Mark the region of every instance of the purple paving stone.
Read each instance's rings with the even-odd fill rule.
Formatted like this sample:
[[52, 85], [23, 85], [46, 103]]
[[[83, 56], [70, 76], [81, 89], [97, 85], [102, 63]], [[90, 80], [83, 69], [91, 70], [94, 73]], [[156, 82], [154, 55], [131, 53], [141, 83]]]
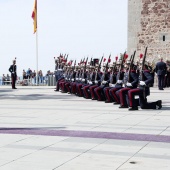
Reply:
[[35, 128], [1, 128], [0, 131], [1, 134], [17, 134], [30, 135], [34, 135], [53, 136], [62, 136], [73, 137], [92, 138], [99, 138], [110, 139], [125, 140], [140, 141], [144, 141], [159, 142], [170, 143], [170, 136], [160, 135], [139, 134], [125, 133], [106, 132], [85, 131], [66, 130], [50, 130]]

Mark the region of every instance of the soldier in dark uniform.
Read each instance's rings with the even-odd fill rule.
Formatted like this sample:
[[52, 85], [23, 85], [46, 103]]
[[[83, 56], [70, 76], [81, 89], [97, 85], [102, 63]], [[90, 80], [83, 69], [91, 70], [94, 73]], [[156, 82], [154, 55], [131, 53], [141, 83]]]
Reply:
[[105, 103], [111, 103], [113, 100], [110, 95], [109, 92], [110, 89], [114, 87], [115, 87], [116, 81], [116, 63], [114, 63], [108, 67], [110, 67], [110, 76], [109, 80], [110, 78], [109, 87], [105, 87], [103, 91], [104, 91], [105, 97], [106, 98]]
[[13, 89], [17, 89], [15, 86], [15, 85], [17, 78], [17, 73], [16, 72], [17, 68], [16, 64], [16, 60], [13, 60], [13, 64], [10, 66], [9, 71], [10, 72], [11, 72], [12, 88]]
[[92, 101], [93, 100], [96, 100], [97, 97], [96, 96], [94, 90], [96, 88], [99, 86], [100, 86], [101, 82], [100, 79], [101, 81], [102, 74], [101, 70], [99, 69], [101, 69], [99, 65], [97, 63], [95, 66], [95, 71], [96, 69], [95, 74], [94, 83], [92, 84], [95, 84], [89, 87], [89, 88], [91, 96]]
[[[129, 110], [138, 110], [138, 106], [140, 105], [141, 109], [161, 109], [162, 107], [162, 102], [163, 101], [159, 100], [155, 102], [147, 102], [147, 96], [151, 95], [150, 94], [150, 89], [149, 84], [152, 83], [153, 83], [153, 77], [149, 70], [147, 65], [145, 64], [141, 74], [143, 74], [144, 80], [140, 81], [139, 87], [135, 89], [129, 90], [128, 93], [128, 98]], [[139, 101], [137, 102], [135, 98], [136, 95], [139, 96]], [[141, 80], [141, 76], [140, 74], [140, 78]]]
[[108, 87], [110, 80], [109, 82], [110, 78], [110, 72], [108, 72], [108, 67], [105, 65], [103, 65], [104, 69], [104, 72], [102, 76], [101, 77], [100, 82], [101, 82], [100, 86], [96, 87], [94, 90], [95, 93], [98, 101], [102, 101], [105, 100], [104, 91], [102, 90], [106, 87]]
[[165, 85], [163, 86], [168, 87], [170, 87], [170, 61], [168, 60], [166, 60], [167, 70], [167, 74], [164, 76], [166, 76], [165, 79]]
[[89, 71], [87, 77], [88, 77], [87, 84], [87, 85], [83, 87], [83, 90], [84, 96], [87, 100], [88, 99], [90, 98], [89, 88], [94, 84], [95, 78], [95, 67], [94, 66], [90, 66]]
[[116, 73], [116, 82], [115, 87], [111, 88], [109, 91], [110, 95], [115, 102], [113, 103], [116, 104], [120, 104], [120, 101], [117, 95], [116, 96], [116, 91], [121, 90], [119, 89], [123, 88], [123, 84], [124, 74], [124, 70], [119, 68], [122, 67], [120, 65], [120, 61], [118, 61], [117, 64], [119, 70], [120, 71]]
[[163, 89], [164, 85], [164, 81], [165, 75], [167, 70], [166, 63], [163, 62], [163, 59], [162, 56], [160, 62], [157, 63], [156, 66], [155, 70], [157, 74], [158, 78], [158, 86], [159, 90], [165, 90]]
[[120, 100], [120, 107], [118, 108], [128, 108], [128, 106], [126, 98], [128, 91], [132, 89], [137, 88], [138, 82], [138, 74], [136, 69], [138, 68], [134, 65], [133, 65], [131, 70], [128, 71], [128, 75], [127, 75], [128, 77], [127, 78], [128, 82], [125, 83], [125, 87], [119, 90], [118, 92]]
[[63, 72], [64, 64], [62, 64], [62, 60], [61, 55], [60, 58], [59, 56], [57, 60], [55, 60], [56, 64], [55, 69], [56, 85], [56, 89], [53, 91], [57, 91], [55, 92], [59, 91], [59, 89], [60, 83], [64, 81], [64, 77]]

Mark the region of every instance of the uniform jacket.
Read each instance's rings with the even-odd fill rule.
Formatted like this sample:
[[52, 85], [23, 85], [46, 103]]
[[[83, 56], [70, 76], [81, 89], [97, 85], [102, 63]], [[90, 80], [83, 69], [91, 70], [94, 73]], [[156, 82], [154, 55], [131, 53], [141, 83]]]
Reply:
[[165, 63], [161, 61], [157, 63], [156, 66], [155, 70], [158, 76], [159, 75], [165, 75], [167, 70], [166, 63]]
[[11, 72], [11, 75], [17, 75], [16, 70], [17, 72], [17, 66], [15, 65], [11, 65], [9, 69], [9, 72]]

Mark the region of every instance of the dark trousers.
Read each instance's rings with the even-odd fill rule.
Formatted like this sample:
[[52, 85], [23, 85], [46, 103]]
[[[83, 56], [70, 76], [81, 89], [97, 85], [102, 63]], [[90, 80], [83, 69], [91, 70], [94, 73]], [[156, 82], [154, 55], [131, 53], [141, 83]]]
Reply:
[[98, 85], [94, 85], [89, 87], [92, 100], [93, 99], [97, 98], [96, 97], [95, 94], [94, 89], [98, 87]]
[[162, 75], [158, 75], [158, 87], [160, 90], [163, 89], [164, 85], [164, 77], [166, 76]]
[[90, 93], [89, 95], [88, 89], [91, 88], [89, 87], [93, 85], [87, 85], [83, 87], [83, 89], [84, 97], [88, 99], [89, 97], [90, 99]]
[[64, 78], [61, 78], [57, 80], [56, 87], [56, 91], [59, 91], [59, 85], [63, 80], [64, 82]]
[[126, 100], [127, 96], [126, 98], [127, 95], [129, 90], [131, 90], [131, 88], [126, 87], [124, 88], [123, 88], [118, 91], [117, 92], [119, 96], [120, 100], [120, 101], [121, 106], [128, 106], [127, 99]]
[[[129, 106], [132, 107], [138, 107], [136, 106], [140, 105], [141, 109], [156, 109], [157, 102], [152, 102], [148, 103], [146, 98], [144, 98], [143, 94], [143, 90], [138, 88], [130, 90], [128, 92]], [[135, 99], [135, 95], [138, 95], [139, 97], [139, 102], [138, 104], [138, 99]]]
[[14, 90], [16, 81], [17, 77], [16, 74], [12, 74], [11, 77], [12, 83], [12, 87]]
[[117, 95], [116, 96], [116, 91], [120, 90], [122, 87], [114, 87], [109, 90], [110, 95], [114, 100], [115, 102], [120, 103], [120, 101]]
[[98, 102], [99, 101], [101, 101], [105, 100], [105, 98], [103, 90], [105, 86], [101, 85], [101, 86], [95, 88], [94, 91], [97, 97]]
[[112, 88], [110, 87], [105, 87], [103, 91], [104, 91], [104, 94], [107, 101], [109, 102], [113, 101], [110, 95], [109, 90]]
[[167, 72], [167, 77], [166, 75], [165, 80], [164, 87], [170, 87], [170, 72]]

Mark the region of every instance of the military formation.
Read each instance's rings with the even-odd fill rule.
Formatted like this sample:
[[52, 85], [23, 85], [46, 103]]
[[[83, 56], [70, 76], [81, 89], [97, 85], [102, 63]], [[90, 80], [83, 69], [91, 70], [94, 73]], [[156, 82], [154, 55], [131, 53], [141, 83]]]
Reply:
[[[148, 63], [146, 60], [147, 50], [147, 46], [144, 54], [140, 54], [139, 59], [135, 59], [136, 51], [134, 51], [133, 55], [129, 56], [125, 53], [120, 55], [120, 57], [115, 57], [115, 61], [111, 63], [111, 54], [107, 59], [103, 56], [100, 60], [98, 59], [88, 59], [88, 57], [83, 59], [78, 63], [72, 60], [68, 61], [68, 55], [61, 55], [55, 59], [55, 64], [56, 74], [55, 72], [56, 80], [56, 87], [55, 91], [59, 91], [63, 93], [73, 94], [79, 97], [83, 97], [87, 99], [102, 101], [106, 103], [113, 103], [113, 105], [117, 105], [121, 109], [126, 108], [130, 111], [134, 110], [138, 110], [139, 106], [142, 109], [162, 109], [162, 101], [158, 100], [153, 102], [148, 102], [146, 97], [150, 95], [150, 87], [153, 87], [154, 79], [154, 71], [160, 76], [166, 74], [166, 66], [162, 66], [159, 61], [153, 69], [152, 63]], [[159, 89], [163, 89], [162, 84], [159, 84]]]

